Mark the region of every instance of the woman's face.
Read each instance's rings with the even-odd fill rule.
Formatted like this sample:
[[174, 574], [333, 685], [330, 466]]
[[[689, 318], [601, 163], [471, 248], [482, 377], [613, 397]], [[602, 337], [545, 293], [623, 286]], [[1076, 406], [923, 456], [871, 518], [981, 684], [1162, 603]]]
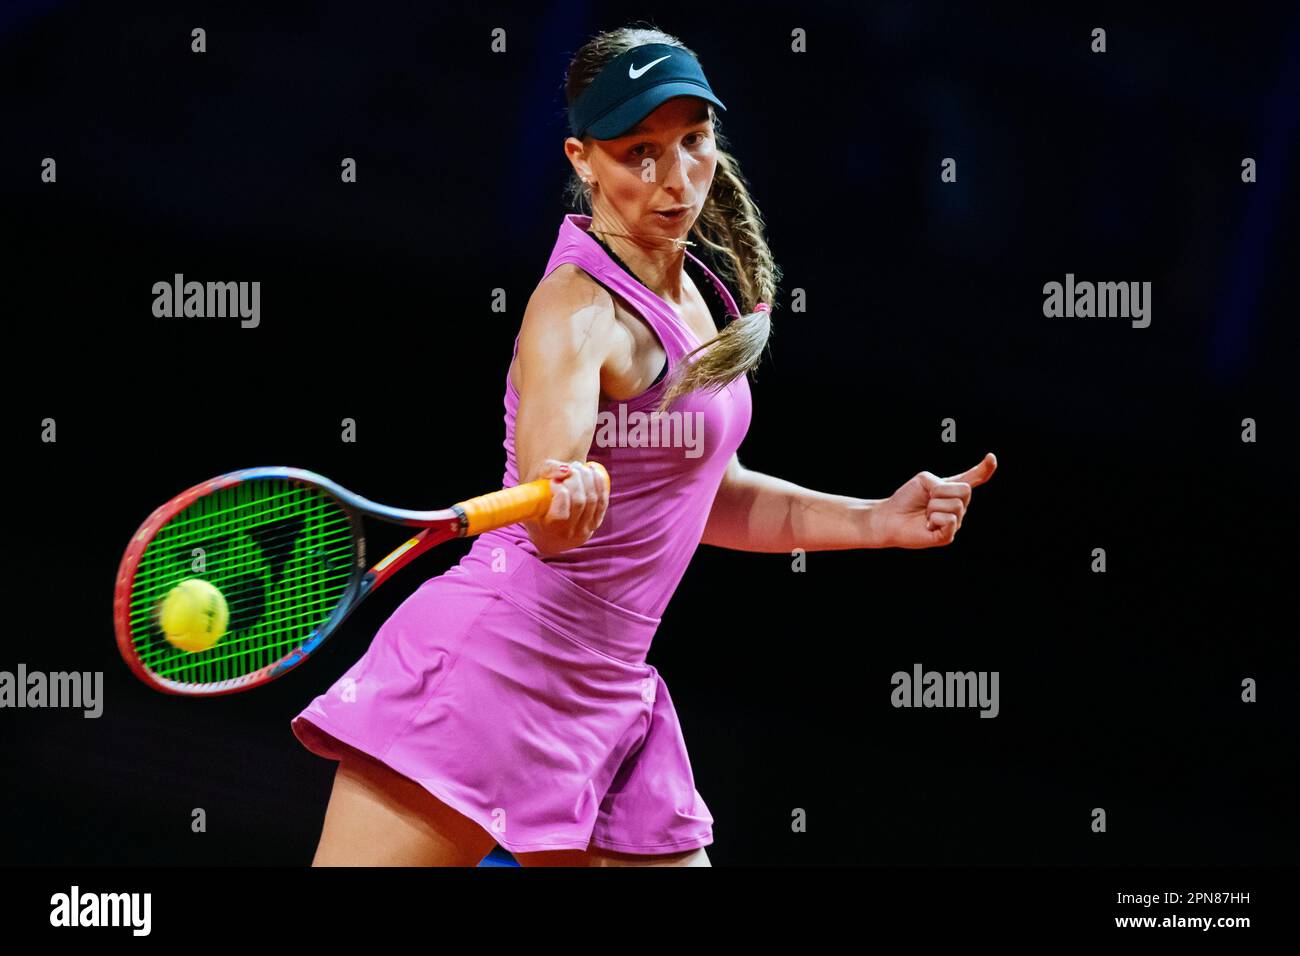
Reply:
[[[675, 237], [685, 237], [700, 214], [711, 187], [717, 162], [715, 141], [708, 102], [688, 95], [666, 100], [635, 127], [615, 140], [592, 140], [590, 148], [584, 151], [581, 141], [571, 136], [566, 142], [566, 152], [581, 176], [593, 181], [593, 204], [635, 230]], [[668, 217], [661, 212], [685, 206], [685, 211]]]

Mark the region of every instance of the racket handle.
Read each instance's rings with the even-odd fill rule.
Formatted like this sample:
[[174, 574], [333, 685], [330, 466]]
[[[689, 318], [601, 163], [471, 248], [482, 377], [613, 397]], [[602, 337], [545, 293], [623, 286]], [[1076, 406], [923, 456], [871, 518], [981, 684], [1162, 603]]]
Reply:
[[[552, 495], [550, 478], [540, 478], [530, 482], [483, 495], [459, 503], [455, 506], [465, 514], [467, 521], [465, 536], [471, 536], [544, 515], [549, 508]], [[599, 470], [609, 485], [609, 477], [606, 469], [598, 462], [590, 461], [586, 463]]]

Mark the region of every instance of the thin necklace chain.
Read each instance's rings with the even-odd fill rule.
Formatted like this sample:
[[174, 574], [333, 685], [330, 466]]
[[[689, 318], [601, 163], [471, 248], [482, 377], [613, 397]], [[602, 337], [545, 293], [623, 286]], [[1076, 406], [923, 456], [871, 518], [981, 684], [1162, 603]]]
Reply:
[[678, 249], [683, 249], [688, 246], [692, 246], [696, 245], [693, 241], [669, 237], [656, 236], [645, 234], [635, 235], [626, 233], [612, 232], [606, 230], [590, 228], [589, 231], [599, 235], [609, 235], [635, 239], [640, 238], [667, 240], [673, 242]]

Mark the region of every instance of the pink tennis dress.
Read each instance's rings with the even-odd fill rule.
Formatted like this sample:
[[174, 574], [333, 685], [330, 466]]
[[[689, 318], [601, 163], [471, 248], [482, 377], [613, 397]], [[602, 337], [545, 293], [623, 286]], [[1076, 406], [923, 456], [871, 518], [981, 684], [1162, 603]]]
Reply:
[[[290, 722], [296, 737], [315, 754], [339, 760], [338, 740], [375, 757], [479, 824], [509, 852], [595, 848], [646, 854], [681, 852], [713, 843], [712, 817], [695, 784], [681, 729], [665, 682], [645, 658], [666, 607], [696, 549], [727, 465], [749, 428], [752, 400], [744, 375], [718, 391], [696, 391], [677, 400], [662, 417], [651, 414], [666, 385], [666, 374], [646, 392], [625, 402], [601, 401], [590, 458], [607, 467], [612, 493], [603, 524], [585, 544], [554, 556], [540, 557], [521, 524], [482, 534], [459, 564], [422, 584], [381, 627], [364, 656]], [[667, 303], [626, 272], [588, 231], [590, 216], [566, 215], [544, 275], [570, 262], [628, 302], [658, 335], [672, 371], [699, 341]], [[686, 265], [720, 325], [739, 308], [718, 277], [688, 251]], [[504, 488], [518, 483], [513, 436], [519, 397], [506, 374]]]

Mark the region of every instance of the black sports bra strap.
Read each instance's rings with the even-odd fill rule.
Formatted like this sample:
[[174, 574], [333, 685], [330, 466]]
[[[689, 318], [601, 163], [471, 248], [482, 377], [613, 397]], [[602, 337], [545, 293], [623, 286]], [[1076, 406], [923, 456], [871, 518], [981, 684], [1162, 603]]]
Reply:
[[[713, 281], [688, 254], [683, 265], [702, 292], [706, 303], [716, 327], [725, 326], [727, 319], [727, 309], [721, 295]], [[589, 235], [599, 243], [613, 261], [631, 277], [636, 280], [635, 273], [629, 268], [604, 240], [588, 229]]]

